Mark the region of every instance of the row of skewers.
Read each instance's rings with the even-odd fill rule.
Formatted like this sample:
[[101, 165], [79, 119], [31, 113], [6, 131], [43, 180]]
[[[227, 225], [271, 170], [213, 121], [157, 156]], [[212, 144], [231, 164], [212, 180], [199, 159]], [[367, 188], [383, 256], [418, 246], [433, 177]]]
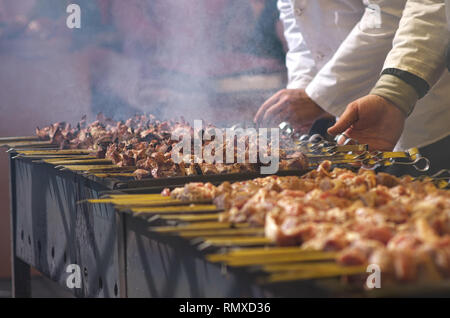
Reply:
[[[0, 144], [15, 149], [19, 156], [41, 159], [60, 168], [96, 174], [100, 177], [125, 177], [141, 179], [146, 178], [156, 179], [178, 176], [188, 176], [245, 173], [258, 173], [262, 162], [248, 163], [249, 151], [255, 141], [244, 135], [236, 136], [233, 142], [235, 164], [213, 163], [205, 163], [197, 158], [192, 146], [190, 154], [183, 154], [185, 162], [175, 163], [172, 157], [172, 148], [177, 141], [172, 139], [172, 135], [180, 131], [187, 131], [193, 138], [196, 131], [182, 119], [178, 120], [161, 121], [150, 115], [136, 116], [125, 121], [114, 121], [99, 114], [96, 121], [88, 124], [85, 117], [75, 126], [62, 122], [36, 130], [36, 136], [9, 138], [0, 138]], [[312, 136], [303, 135], [296, 139], [286, 132], [286, 127], [281, 124], [281, 137], [279, 171], [304, 171], [310, 167], [314, 168], [324, 160], [330, 160], [336, 165], [356, 165], [372, 169], [377, 167], [398, 164], [413, 165], [417, 170], [424, 171], [428, 169], [430, 163], [414, 149], [408, 152], [369, 152], [366, 145], [339, 145], [325, 140], [318, 135]], [[246, 162], [237, 163], [237, 150], [235, 146], [240, 140], [245, 144]], [[229, 140], [225, 140], [216, 151], [228, 149]], [[211, 125], [206, 125], [203, 130], [215, 128]], [[213, 141], [203, 141], [203, 147]]]
[[345, 276], [365, 277], [368, 264], [375, 264], [381, 268], [384, 282], [410, 281], [440, 282], [450, 276], [450, 192], [438, 188], [432, 179], [420, 180], [409, 177], [397, 178], [387, 174], [364, 170], [356, 173], [346, 169], [330, 169], [330, 162], [324, 162], [317, 169], [301, 177], [293, 176], [272, 176], [233, 183], [225, 182], [218, 186], [206, 183], [193, 183], [172, 190], [166, 189], [162, 194], [126, 195], [112, 195], [104, 199], [90, 200], [92, 204], [107, 203], [114, 204], [117, 210], [146, 218], [150, 222], [163, 222], [158, 226], [151, 226], [150, 231], [165, 235], [175, 235], [191, 241], [200, 249], [223, 252], [207, 255], [207, 260], [233, 267], [249, 267], [261, 271], [261, 282], [266, 283]]
[[[246, 135], [236, 135], [233, 140], [224, 139], [218, 147], [214, 140], [204, 140], [203, 135], [208, 131], [217, 128], [209, 124], [203, 125], [201, 130], [190, 125], [182, 119], [176, 120], [161, 121], [152, 116], [136, 116], [124, 122], [111, 120], [99, 115], [96, 121], [87, 126], [85, 118], [74, 128], [65, 123], [58, 123], [35, 131], [40, 140], [49, 140], [51, 144], [57, 145], [61, 149], [87, 149], [95, 153], [96, 158], [111, 163], [127, 172], [132, 171], [134, 176], [139, 179], [148, 177], [153, 178], [163, 178], [167, 177], [256, 172], [262, 164], [260, 161], [251, 164], [248, 160], [248, 152], [251, 144], [255, 142]], [[205, 163], [202, 155], [195, 152], [194, 142], [195, 138], [201, 140], [203, 150], [211, 142], [214, 146], [214, 153], [230, 148], [234, 151], [234, 163], [228, 164], [220, 162]], [[282, 151], [280, 158], [281, 170], [295, 169], [300, 170], [305, 169], [306, 161], [302, 154]], [[184, 134], [189, 135], [191, 145], [189, 153], [184, 153], [185, 149], [181, 148], [177, 156], [182, 158], [183, 162], [178, 162], [172, 157], [175, 145], [181, 141], [172, 137]], [[237, 163], [238, 154], [235, 145], [241, 142], [244, 144], [247, 162]]]
[[[41, 130], [37, 136], [9, 138], [0, 138], [0, 146], [6, 146], [19, 157], [27, 158], [40, 162], [44, 162], [52, 165], [59, 169], [68, 170], [103, 179], [107, 178], [126, 179], [166, 180], [171, 177], [183, 176], [189, 178], [207, 176], [240, 174], [247, 177], [256, 177], [259, 173], [258, 164], [242, 163], [231, 164], [209, 163], [174, 164], [168, 147], [150, 148], [147, 141], [136, 142], [136, 133], [143, 136], [149, 132], [142, 133], [142, 117], [140, 124], [125, 122], [136, 129], [129, 129], [124, 123], [118, 122], [114, 129], [110, 124], [106, 125], [98, 121], [92, 124], [87, 128], [77, 128], [74, 133], [70, 127], [64, 124], [65, 129], [61, 130], [59, 123], [44, 129], [49, 139], [44, 141], [45, 135]], [[423, 171], [428, 169], [430, 163], [414, 149], [407, 152], [369, 152], [366, 145], [341, 145], [323, 140], [320, 136], [303, 136], [298, 140], [293, 140], [285, 136], [280, 153], [280, 171], [289, 174], [300, 174], [309, 169], [313, 169], [324, 160], [330, 160], [334, 166], [361, 167], [369, 169], [396, 164], [405, 164], [412, 165], [418, 170]], [[118, 153], [118, 147], [128, 148], [127, 152], [131, 156], [130, 151], [143, 158], [132, 163], [129, 159], [122, 162], [119, 158], [130, 157], [125, 153]], [[168, 129], [169, 124], [157, 122], [152, 126], [155, 130]], [[134, 165], [140, 162], [152, 163], [144, 169], [142, 165]], [[82, 146], [86, 149], [60, 149], [69, 147], [74, 148]], [[149, 119], [145, 125], [149, 125], [153, 122]], [[76, 127], [85, 127], [82, 123]], [[123, 134], [117, 131], [129, 131]], [[157, 141], [153, 138], [150, 144]], [[69, 136], [62, 140], [61, 136]], [[185, 123], [179, 125], [185, 127]], [[168, 136], [168, 130], [164, 133]], [[116, 141], [110, 141], [114, 137]], [[80, 135], [86, 136], [81, 139]], [[116, 135], [122, 136], [117, 139]], [[133, 145], [129, 148], [128, 143]], [[86, 142], [86, 138], [91, 141]]]

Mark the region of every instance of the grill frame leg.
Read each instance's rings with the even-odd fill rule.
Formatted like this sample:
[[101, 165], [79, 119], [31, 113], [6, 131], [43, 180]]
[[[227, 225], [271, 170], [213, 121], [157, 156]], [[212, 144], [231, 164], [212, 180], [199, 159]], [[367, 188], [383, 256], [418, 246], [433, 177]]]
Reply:
[[12, 276], [11, 280], [12, 284], [12, 298], [31, 298], [31, 267], [20, 259], [15, 256], [15, 253], [12, 253]]
[[15, 163], [13, 158], [13, 154], [10, 154], [9, 162], [10, 168], [10, 214], [11, 230], [10, 228], [11, 236], [11, 281], [11, 294], [13, 298], [31, 298], [31, 266], [17, 257], [16, 250], [17, 226], [16, 208], [17, 204], [16, 197], [16, 176]]

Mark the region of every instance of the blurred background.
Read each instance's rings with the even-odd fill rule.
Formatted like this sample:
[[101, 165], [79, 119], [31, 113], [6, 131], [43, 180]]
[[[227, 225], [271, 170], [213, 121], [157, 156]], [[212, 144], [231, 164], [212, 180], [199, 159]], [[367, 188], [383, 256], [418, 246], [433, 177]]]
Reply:
[[[164, 119], [182, 116], [188, 120], [202, 119], [226, 128], [238, 122], [250, 121], [261, 103], [272, 94], [285, 86], [284, 54], [286, 50], [275, 0], [267, 0], [31, 0], [0, 0], [0, 136], [33, 135], [35, 127], [47, 125], [59, 121], [76, 122], [85, 114], [92, 119], [99, 112], [116, 119], [124, 119], [137, 113], [151, 113]], [[0, 151], [0, 279], [6, 279], [10, 276], [9, 192], [7, 155]], [[66, 8], [71, 2], [81, 6], [81, 29], [68, 29]]]

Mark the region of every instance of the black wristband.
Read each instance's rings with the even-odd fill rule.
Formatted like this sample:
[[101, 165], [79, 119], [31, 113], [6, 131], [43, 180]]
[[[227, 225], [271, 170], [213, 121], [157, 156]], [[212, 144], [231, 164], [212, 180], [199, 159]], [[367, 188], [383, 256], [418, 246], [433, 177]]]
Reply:
[[382, 71], [381, 75], [387, 74], [388, 75], [392, 75], [397, 77], [413, 87], [417, 93], [419, 97], [419, 99], [423, 98], [428, 92], [430, 88], [429, 84], [423, 79], [409, 72], [394, 68], [387, 68]]

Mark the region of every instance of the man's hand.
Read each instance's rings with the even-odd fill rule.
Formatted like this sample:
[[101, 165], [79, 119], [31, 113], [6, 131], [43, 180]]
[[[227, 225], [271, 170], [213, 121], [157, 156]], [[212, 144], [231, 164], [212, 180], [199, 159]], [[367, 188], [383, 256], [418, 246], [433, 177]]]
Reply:
[[254, 118], [255, 123], [266, 126], [272, 125], [276, 125], [284, 121], [289, 122], [293, 128], [301, 132], [308, 132], [315, 120], [328, 114], [323, 109], [310, 99], [303, 89], [282, 89], [266, 101], [260, 108]]
[[401, 135], [403, 130], [406, 117], [404, 113], [393, 104], [382, 97], [375, 95], [368, 95], [349, 104], [344, 112], [335, 125], [328, 129], [328, 134], [335, 135], [345, 132], [345, 135], [356, 140], [360, 143], [369, 145], [370, 149], [389, 151], [393, 149]]

